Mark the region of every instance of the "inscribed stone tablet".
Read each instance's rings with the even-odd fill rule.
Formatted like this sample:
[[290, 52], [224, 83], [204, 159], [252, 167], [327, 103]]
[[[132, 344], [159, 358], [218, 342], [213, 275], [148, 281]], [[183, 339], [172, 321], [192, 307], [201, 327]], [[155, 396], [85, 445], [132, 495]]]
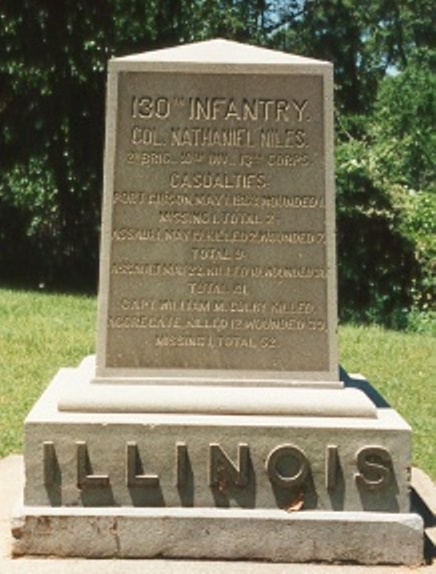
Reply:
[[326, 152], [323, 74], [278, 74], [196, 73], [120, 71], [117, 76], [117, 100], [113, 187], [109, 223], [108, 288], [105, 324], [105, 366], [109, 368], [221, 369], [308, 372], [331, 372], [329, 284], [328, 243], [334, 239], [326, 224]]

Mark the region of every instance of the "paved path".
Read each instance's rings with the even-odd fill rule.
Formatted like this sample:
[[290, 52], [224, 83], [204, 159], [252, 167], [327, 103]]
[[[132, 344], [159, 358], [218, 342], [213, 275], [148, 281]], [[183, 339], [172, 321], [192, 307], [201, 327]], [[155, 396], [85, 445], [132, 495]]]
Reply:
[[21, 455], [14, 455], [0, 461], [0, 574], [7, 574], [436, 574], [436, 564], [417, 568], [380, 566], [345, 566], [317, 564], [275, 564], [255, 562], [232, 562], [177, 560], [101, 560], [26, 558], [10, 559], [11, 539], [9, 521], [14, 505], [19, 498], [23, 485], [23, 460]]

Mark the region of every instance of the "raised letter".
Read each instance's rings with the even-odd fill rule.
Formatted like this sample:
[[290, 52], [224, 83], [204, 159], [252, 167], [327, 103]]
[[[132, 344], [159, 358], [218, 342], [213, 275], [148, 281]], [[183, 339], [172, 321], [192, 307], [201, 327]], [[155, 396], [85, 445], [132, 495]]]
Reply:
[[51, 441], [43, 441], [43, 458], [44, 480], [44, 485], [49, 486], [53, 485], [55, 481], [55, 460], [56, 456], [54, 447], [54, 443]]
[[389, 450], [379, 446], [365, 446], [356, 453], [356, 461], [359, 472], [355, 474], [355, 478], [358, 485], [373, 490], [384, 488], [392, 481], [392, 459]]
[[338, 447], [335, 445], [328, 445], [326, 449], [326, 454], [325, 477], [325, 485], [327, 490], [333, 490], [336, 486], [337, 477], [338, 457]]
[[307, 459], [303, 451], [291, 444], [286, 444], [275, 448], [269, 455], [266, 462], [266, 468], [270, 481], [278, 486], [286, 488], [293, 488], [303, 484], [308, 474], [309, 470]]
[[248, 480], [249, 448], [247, 444], [239, 443], [238, 448], [238, 461], [235, 465], [228, 457], [219, 444], [214, 443], [209, 445], [210, 451], [209, 482], [210, 486], [216, 486], [223, 482], [227, 483], [230, 482], [238, 486], [247, 486]]
[[177, 470], [176, 485], [178, 486], [182, 486], [185, 484], [186, 480], [188, 465], [188, 458], [187, 447], [185, 443], [181, 442], [176, 442], [177, 455], [176, 453], [177, 460], [176, 465]]
[[76, 441], [77, 457], [77, 485], [79, 489], [90, 488], [105, 487], [109, 485], [109, 479], [108, 475], [100, 475], [90, 474], [91, 468], [86, 441]]
[[159, 478], [157, 475], [147, 474], [139, 474], [142, 470], [142, 465], [139, 456], [136, 442], [132, 441], [127, 443], [127, 449], [126, 482], [128, 487], [135, 486], [154, 487], [159, 485]]

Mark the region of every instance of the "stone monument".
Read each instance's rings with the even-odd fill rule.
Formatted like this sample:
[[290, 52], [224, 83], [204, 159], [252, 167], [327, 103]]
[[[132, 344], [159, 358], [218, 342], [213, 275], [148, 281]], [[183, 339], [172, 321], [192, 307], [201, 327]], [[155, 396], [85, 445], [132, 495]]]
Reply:
[[216, 40], [111, 60], [109, 64], [102, 241], [96, 357], [87, 357], [78, 368], [61, 370], [25, 420], [25, 498], [14, 522], [15, 553], [97, 557], [170, 557], [250, 559], [296, 562], [315, 560], [372, 563], [418, 563], [422, 558], [422, 525], [419, 517], [409, 513], [410, 428], [394, 410], [371, 400], [357, 380], [339, 376], [336, 330], [336, 287], [333, 143], [333, 70], [329, 63], [221, 40]]

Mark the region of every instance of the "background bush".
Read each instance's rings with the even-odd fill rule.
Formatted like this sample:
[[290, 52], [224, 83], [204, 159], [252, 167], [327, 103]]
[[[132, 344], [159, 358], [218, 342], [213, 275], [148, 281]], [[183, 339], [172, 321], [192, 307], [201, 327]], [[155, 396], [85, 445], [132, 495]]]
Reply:
[[436, 147], [432, 130], [435, 120], [431, 0], [280, 0], [270, 2], [259, 0], [95, 0], [89, 3], [82, 0], [3, 0], [0, 10], [0, 282], [37, 287], [90, 290], [96, 289], [102, 175], [106, 65], [108, 58], [213, 37], [224, 37], [333, 61], [336, 79], [338, 244], [340, 312], [343, 319], [374, 321], [393, 326], [426, 329], [431, 321], [435, 205], [432, 160]]

